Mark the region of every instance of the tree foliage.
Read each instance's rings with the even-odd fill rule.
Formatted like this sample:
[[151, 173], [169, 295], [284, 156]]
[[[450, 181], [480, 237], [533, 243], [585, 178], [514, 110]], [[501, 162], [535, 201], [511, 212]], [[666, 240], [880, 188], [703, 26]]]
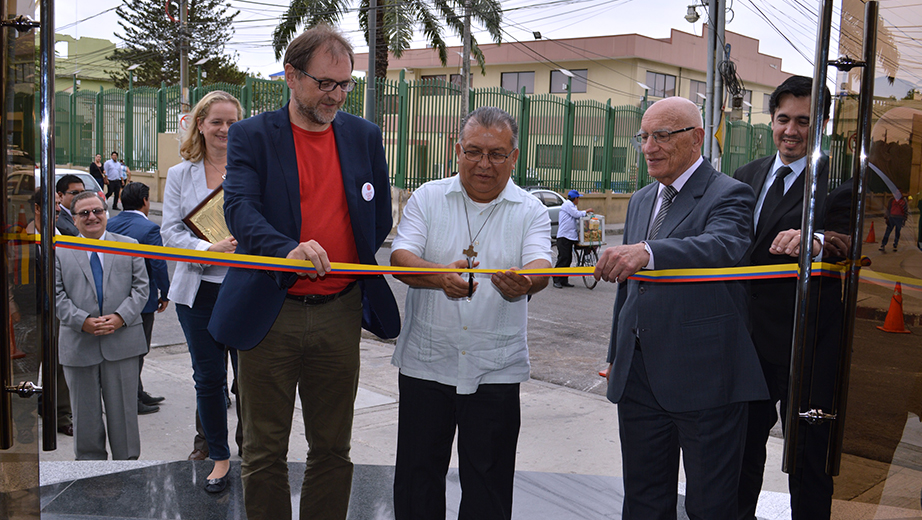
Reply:
[[[180, 79], [180, 43], [179, 4], [178, 0], [167, 3], [170, 14], [164, 9], [165, 0], [123, 0], [123, 4], [117, 8], [121, 31], [114, 34], [126, 44], [123, 48], [118, 48], [108, 59], [118, 64], [118, 68], [106, 71], [119, 88], [127, 88], [129, 75], [127, 68], [135, 63], [140, 65], [134, 72], [134, 85], [159, 87], [162, 82], [177, 84]], [[247, 74], [236, 66], [237, 54], [225, 54], [225, 45], [234, 35], [233, 21], [240, 11], [231, 11], [225, 0], [188, 0], [187, 31], [190, 87], [198, 69], [194, 64], [204, 58], [211, 58], [202, 66], [209, 83], [219, 82], [242, 83]]]
[[[376, 41], [374, 47], [368, 40], [368, 26], [369, 0], [360, 0], [359, 21], [370, 49], [375, 48], [375, 77], [384, 77], [387, 71], [388, 51], [398, 58], [408, 49], [415, 32], [419, 29], [425, 36], [429, 45], [437, 52], [443, 66], [447, 65], [448, 57], [445, 36], [446, 27], [458, 35], [462, 35], [465, 0], [377, 0], [376, 21]], [[273, 46], [277, 58], [281, 58], [287, 45], [297, 34], [300, 27], [308, 27], [321, 23], [337, 26], [349, 10], [350, 0], [291, 0], [291, 4], [273, 33]], [[502, 19], [502, 9], [498, 0], [467, 0], [470, 6], [473, 22], [483, 26], [494, 42], [501, 42], [500, 26]], [[483, 55], [472, 35], [471, 40], [472, 56], [476, 58], [483, 74], [485, 63]]]

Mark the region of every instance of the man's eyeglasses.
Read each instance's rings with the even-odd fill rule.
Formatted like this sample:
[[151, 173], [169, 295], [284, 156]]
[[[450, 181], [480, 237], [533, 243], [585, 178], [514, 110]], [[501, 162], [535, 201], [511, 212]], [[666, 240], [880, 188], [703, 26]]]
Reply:
[[76, 215], [82, 219], [87, 219], [91, 213], [95, 216], [99, 217], [105, 214], [106, 210], [102, 208], [98, 208], [91, 210], [83, 210], [76, 213]]
[[64, 194], [75, 196], [85, 191], [86, 190], [73, 190], [69, 191], [65, 191]]
[[492, 152], [488, 154], [480, 151], [470, 151], [464, 150], [463, 146], [461, 146], [462, 153], [467, 160], [475, 163], [479, 163], [485, 155], [488, 157], [490, 163], [496, 165], [500, 165], [504, 163], [514, 151], [507, 154], [503, 154], [496, 152]]
[[335, 90], [337, 86], [344, 92], [350, 92], [356, 87], [356, 81], [350, 78], [350, 79], [342, 82], [338, 82], [330, 79], [321, 80], [300, 69], [295, 69], [302, 74], [312, 79], [318, 83], [319, 90], [326, 92], [331, 92]]
[[669, 131], [662, 130], [650, 133], [639, 132], [632, 137], [636, 144], [642, 145], [647, 142], [648, 138], [652, 136], [655, 142], [660, 144], [668, 142], [671, 139], [672, 135], [695, 129], [697, 126], [690, 126], [679, 130]]

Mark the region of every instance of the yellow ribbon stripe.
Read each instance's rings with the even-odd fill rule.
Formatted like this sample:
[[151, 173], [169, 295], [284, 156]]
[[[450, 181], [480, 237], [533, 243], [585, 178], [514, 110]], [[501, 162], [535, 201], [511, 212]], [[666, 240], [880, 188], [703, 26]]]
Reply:
[[[63, 235], [56, 235], [55, 246], [73, 249], [156, 259], [252, 269], [298, 272], [315, 271], [313, 265], [308, 261], [232, 253], [224, 253], [90, 239]], [[634, 274], [631, 279], [653, 282], [698, 282], [794, 278], [798, 276], [799, 266], [792, 263], [767, 266], [758, 266], [700, 269], [644, 270]], [[330, 274], [353, 275], [460, 273], [494, 274], [498, 269], [411, 268], [407, 267], [370, 265], [333, 262]], [[913, 278], [877, 273], [866, 268], [861, 271], [861, 280], [879, 285], [890, 286], [897, 282], [901, 283], [904, 289], [922, 291], [922, 280]], [[592, 276], [594, 267], [568, 267], [569, 268], [521, 269], [518, 273], [536, 276]], [[840, 278], [845, 275], [848, 267], [842, 265], [814, 262], [812, 266], [812, 275]], [[3, 234], [4, 242], [21, 244], [41, 241], [39, 235], [15, 234]]]

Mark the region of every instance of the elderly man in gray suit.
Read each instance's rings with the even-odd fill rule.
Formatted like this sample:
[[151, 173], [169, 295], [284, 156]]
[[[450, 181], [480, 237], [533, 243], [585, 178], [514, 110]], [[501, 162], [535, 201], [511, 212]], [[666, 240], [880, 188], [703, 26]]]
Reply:
[[676, 518], [679, 453], [681, 447], [687, 480], [685, 507], [690, 519], [731, 520], [738, 514], [736, 500], [747, 421], [747, 402], [769, 395], [747, 327], [747, 292], [742, 282], [722, 281], [669, 283], [647, 282], [627, 278], [642, 269], [717, 268], [743, 264], [750, 241], [754, 194], [750, 187], [717, 171], [699, 154], [705, 134], [698, 107], [686, 99], [672, 97], [657, 102], [644, 113], [638, 138], [651, 176], [658, 181], [636, 192], [629, 202], [622, 245], [604, 250], [595, 271], [596, 278], [619, 283], [609, 353], [609, 400], [618, 404], [624, 484], [623, 519], [660, 520]]
[[[114, 460], [135, 460], [140, 456], [137, 398], [139, 356], [147, 351], [140, 313], [148, 299], [149, 289], [148, 276], [143, 258], [83, 251], [61, 248], [56, 250], [56, 315], [60, 321], [59, 336], [59, 357], [70, 391], [74, 428], [74, 451], [77, 460], [107, 460], [106, 432]], [[81, 237], [121, 242], [137, 243], [134, 239], [106, 231], [106, 202], [95, 193], [83, 192], [74, 197], [71, 208]], [[103, 424], [101, 400], [105, 402], [107, 429]]]

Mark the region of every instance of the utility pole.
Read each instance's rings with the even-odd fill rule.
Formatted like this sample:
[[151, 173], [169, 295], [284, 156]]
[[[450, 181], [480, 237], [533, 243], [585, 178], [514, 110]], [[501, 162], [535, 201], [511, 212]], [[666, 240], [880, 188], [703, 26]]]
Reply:
[[470, 105], [470, 65], [471, 43], [471, 0], [465, 0], [464, 4], [465, 10], [462, 38], [463, 42], [462, 61], [462, 76], [461, 95], [462, 101], [461, 114], [462, 118], [466, 117], [468, 113]]
[[714, 111], [715, 95], [714, 81], [715, 71], [715, 59], [716, 33], [711, 22], [715, 20], [714, 14], [717, 9], [718, 0], [709, 0], [708, 8], [708, 25], [707, 58], [706, 85], [706, 92], [704, 118], [705, 137], [703, 154], [706, 159], [710, 161], [712, 156], [713, 115]]
[[181, 113], [187, 113], [191, 111], [191, 107], [189, 91], [189, 68], [188, 59], [189, 45], [188, 22], [188, 0], [180, 0], [180, 16], [179, 39], [180, 69], [181, 107]]
[[715, 168], [719, 167], [719, 162], [722, 152], [717, 139], [713, 135], [720, 131], [723, 123], [723, 111], [724, 89], [723, 79], [718, 70], [718, 66], [724, 59], [725, 54], [724, 49], [725, 41], [726, 0], [717, 0], [717, 9], [712, 19], [717, 21], [715, 29], [716, 33], [714, 55], [714, 101], [712, 144], [710, 161]]
[[375, 83], [377, 44], [376, 34], [377, 16], [377, 0], [370, 0], [367, 14], [368, 38], [369, 39], [368, 68], [366, 76], [366, 90], [365, 119], [375, 123], [376, 103]]

